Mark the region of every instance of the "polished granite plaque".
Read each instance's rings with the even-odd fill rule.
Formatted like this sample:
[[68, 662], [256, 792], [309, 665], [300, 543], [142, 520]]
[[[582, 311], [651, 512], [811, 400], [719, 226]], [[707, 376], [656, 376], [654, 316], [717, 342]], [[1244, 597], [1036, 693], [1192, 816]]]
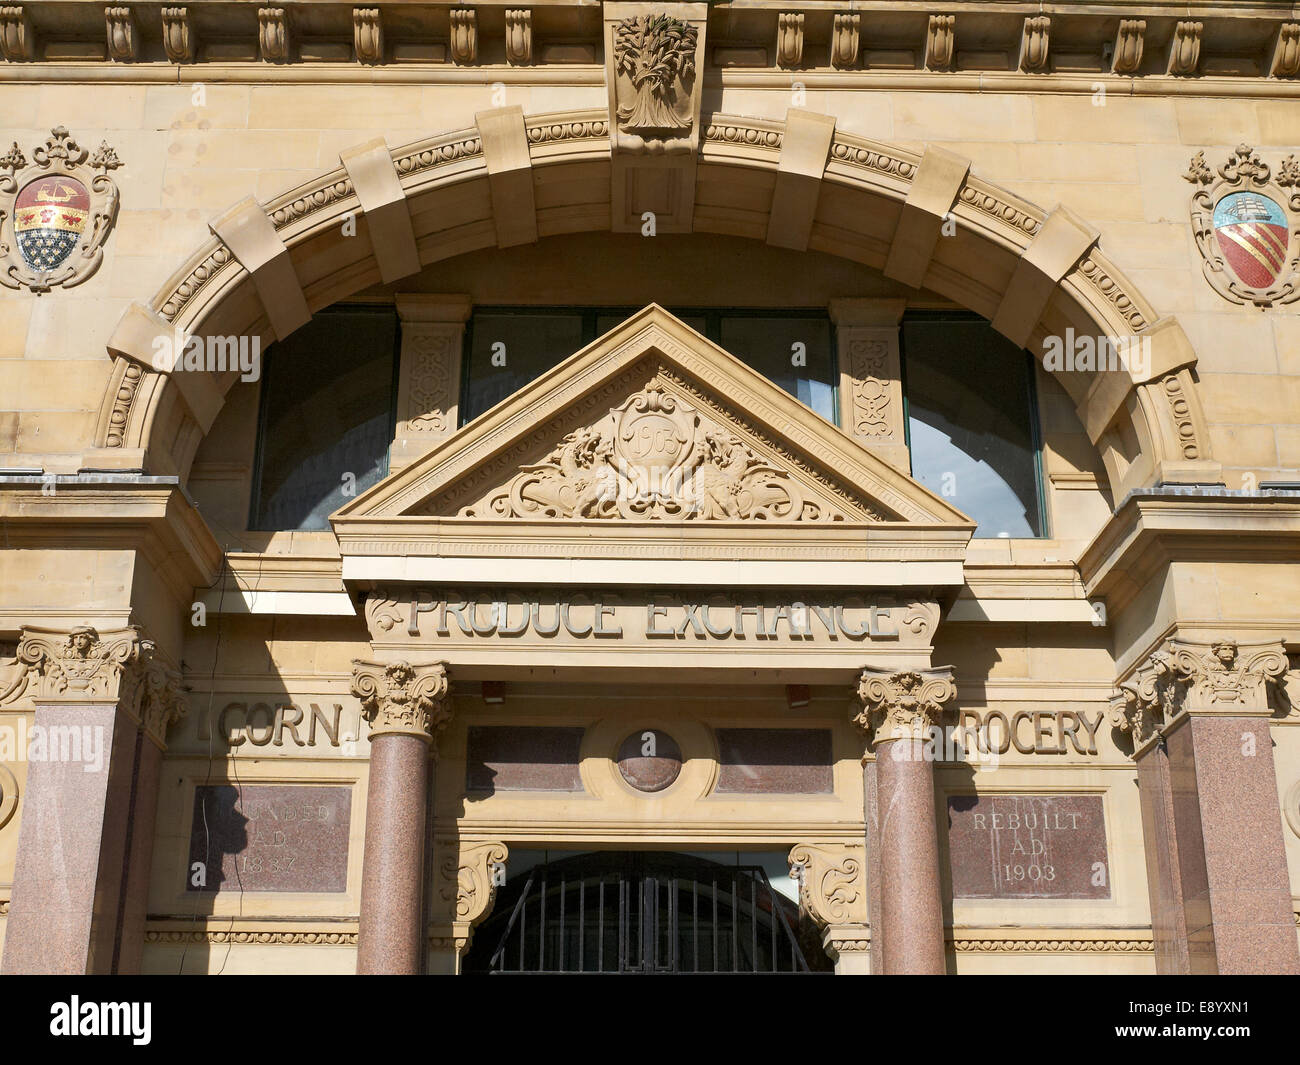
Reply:
[[1102, 798], [1098, 795], [949, 795], [948, 800], [948, 841], [954, 898], [1035, 899], [1107, 899], [1111, 897], [1110, 872]]
[[720, 763], [717, 789], [718, 793], [787, 794], [827, 794], [833, 791], [831, 732], [825, 729], [765, 728], [725, 728], [717, 730]]
[[196, 787], [186, 882], [188, 892], [342, 892], [346, 891], [352, 788], [343, 786], [293, 785], [221, 785]]

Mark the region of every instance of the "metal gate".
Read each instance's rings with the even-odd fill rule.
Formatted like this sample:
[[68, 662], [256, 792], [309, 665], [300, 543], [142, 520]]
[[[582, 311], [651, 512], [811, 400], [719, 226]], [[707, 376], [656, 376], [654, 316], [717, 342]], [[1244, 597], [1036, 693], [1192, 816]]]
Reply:
[[[499, 894], [492, 916], [478, 929], [463, 971], [498, 974], [583, 973], [632, 974], [726, 973], [805, 973], [813, 970], [797, 935], [798, 908], [774, 889], [759, 866], [727, 866], [680, 854], [626, 852], [585, 854], [541, 864], [509, 882]], [[813, 959], [816, 969], [828, 968], [822, 955]]]

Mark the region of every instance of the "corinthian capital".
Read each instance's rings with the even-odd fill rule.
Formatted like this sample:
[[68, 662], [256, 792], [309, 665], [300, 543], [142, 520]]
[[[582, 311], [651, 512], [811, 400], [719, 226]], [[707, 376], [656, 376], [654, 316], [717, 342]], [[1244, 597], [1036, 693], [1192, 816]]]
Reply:
[[142, 653], [152, 652], [152, 644], [140, 638], [138, 629], [132, 627], [100, 634], [94, 627], [83, 625], [67, 631], [24, 626], [17, 652], [18, 659], [28, 667], [30, 677], [36, 680], [34, 697], [41, 700], [82, 701], [116, 701], [122, 692], [124, 676], [131, 683], [130, 675], [138, 664]]
[[862, 672], [857, 693], [864, 707], [853, 715], [853, 721], [867, 734], [873, 745], [897, 739], [926, 737], [931, 726], [937, 723], [946, 703], [955, 698], [955, 686], [950, 667], [919, 670], [892, 671], [868, 666]]
[[351, 691], [361, 702], [363, 715], [369, 723], [371, 737], [393, 733], [417, 736], [431, 743], [451, 717], [445, 700], [448, 690], [446, 663], [415, 665], [403, 661], [387, 665], [355, 660]]
[[114, 702], [131, 718], [139, 723], [156, 744], [164, 748], [167, 729], [188, 711], [179, 674], [164, 664], [153, 641], [143, 638], [135, 626], [101, 633], [90, 625], [81, 625], [67, 631], [25, 627], [17, 651], [17, 662], [27, 670], [26, 683], [35, 699], [46, 702]]
[[1119, 730], [1131, 731], [1138, 751], [1174, 720], [1187, 713], [1238, 716], [1264, 716], [1269, 713], [1272, 687], [1287, 672], [1287, 658], [1283, 641], [1242, 646], [1230, 639], [1201, 643], [1173, 639], [1151, 655], [1120, 685], [1111, 705], [1110, 721]]

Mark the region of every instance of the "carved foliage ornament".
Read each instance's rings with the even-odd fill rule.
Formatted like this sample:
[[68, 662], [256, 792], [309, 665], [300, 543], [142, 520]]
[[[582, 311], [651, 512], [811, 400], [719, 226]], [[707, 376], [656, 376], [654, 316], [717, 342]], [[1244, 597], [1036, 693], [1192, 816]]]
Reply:
[[384, 665], [355, 659], [351, 693], [360, 700], [362, 713], [369, 724], [371, 737], [386, 734], [414, 735], [431, 742], [450, 720], [450, 709], [446, 703], [448, 680], [445, 662], [415, 666], [405, 661]]
[[1252, 304], [1262, 309], [1300, 299], [1300, 226], [1300, 163], [1293, 154], [1282, 161], [1276, 173], [1247, 145], [1241, 144], [1216, 171], [1207, 164], [1203, 152], [1196, 153], [1183, 177], [1195, 187], [1190, 203], [1194, 233], [1207, 280], [1220, 295], [1237, 304]]
[[955, 687], [950, 668], [895, 671], [869, 667], [860, 676], [858, 695], [864, 706], [852, 716], [853, 722], [870, 736], [873, 744], [904, 738], [926, 738], [931, 727], [937, 724], [946, 704], [956, 697]]
[[33, 150], [33, 165], [29, 165], [17, 142], [0, 157], [0, 284], [12, 289], [25, 288], [39, 295], [57, 285], [72, 287], [87, 280], [102, 262], [103, 245], [116, 219], [120, 194], [109, 173], [122, 165], [115, 151], [104, 141], [92, 155], [75, 141], [64, 126], [55, 127], [45, 144]]
[[631, 82], [627, 100], [620, 91], [617, 115], [622, 130], [649, 140], [678, 136], [691, 128], [693, 118], [690, 104], [691, 88], [696, 72], [697, 29], [684, 21], [664, 15], [641, 15], [625, 19], [616, 26], [614, 33], [615, 69], [620, 78]]
[[507, 483], [461, 511], [461, 517], [503, 517], [539, 520], [572, 519], [605, 519], [673, 521], [769, 520], [774, 522], [843, 521], [846, 515], [823, 500], [815, 498], [786, 471], [779, 469], [725, 427], [707, 418], [690, 402], [653, 382], [594, 425], [570, 432], [540, 463], [527, 466]]
[[1149, 657], [1119, 689], [1111, 704], [1109, 719], [1114, 728], [1133, 733], [1135, 747], [1140, 748], [1187, 710], [1235, 715], [1267, 713], [1278, 682], [1287, 672], [1288, 660], [1282, 642], [1242, 647], [1234, 640], [1220, 640], [1208, 645], [1172, 640]]

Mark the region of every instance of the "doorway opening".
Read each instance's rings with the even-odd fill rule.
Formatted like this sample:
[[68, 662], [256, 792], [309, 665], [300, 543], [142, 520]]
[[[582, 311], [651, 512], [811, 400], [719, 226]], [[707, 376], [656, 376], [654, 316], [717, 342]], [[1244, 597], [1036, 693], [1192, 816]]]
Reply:
[[495, 974], [588, 973], [625, 974], [743, 973], [747, 974], [830, 972], [832, 968], [811, 928], [802, 925], [796, 901], [774, 888], [762, 864], [727, 864], [682, 852], [588, 852], [559, 858], [553, 855], [513, 876], [499, 891], [493, 913], [477, 930], [462, 969], [465, 973]]

